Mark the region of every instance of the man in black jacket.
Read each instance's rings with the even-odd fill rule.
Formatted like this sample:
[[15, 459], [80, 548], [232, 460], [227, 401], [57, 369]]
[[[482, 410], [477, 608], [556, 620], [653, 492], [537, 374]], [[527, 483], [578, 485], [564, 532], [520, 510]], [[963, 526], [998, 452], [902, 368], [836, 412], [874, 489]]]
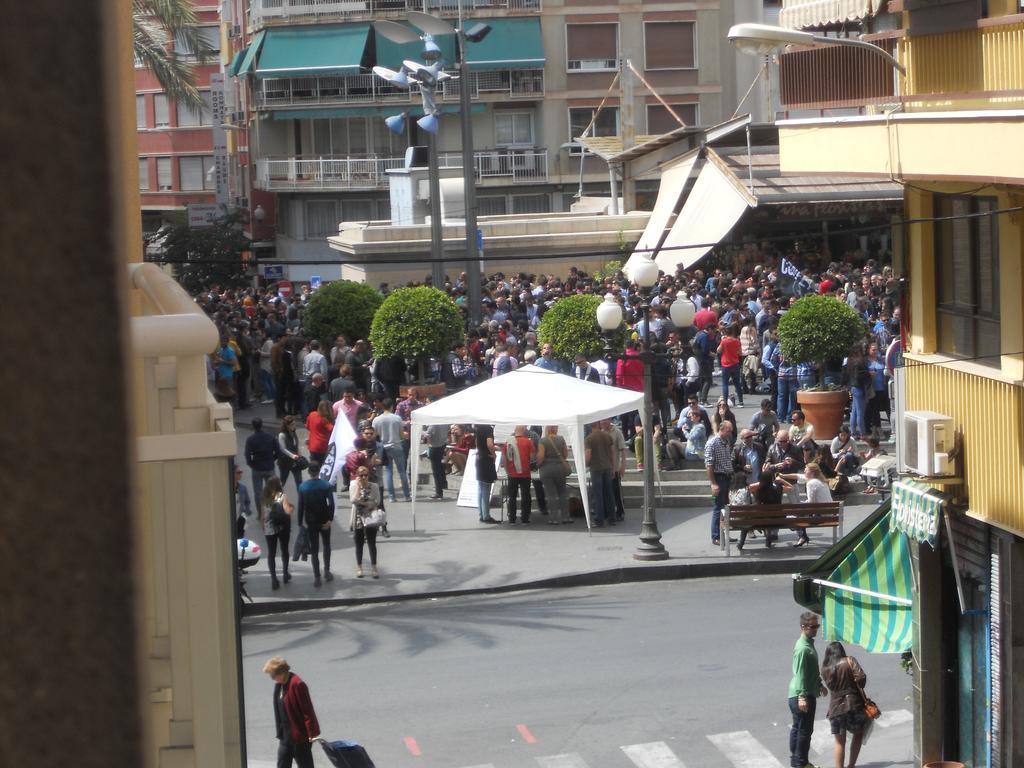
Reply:
[[252, 420], [253, 434], [248, 437], [245, 443], [244, 450], [245, 460], [251, 471], [253, 492], [258, 509], [262, 509], [262, 493], [264, 482], [274, 474], [276, 460], [280, 452], [276, 441], [273, 436], [262, 430], [263, 423], [261, 418], [257, 417]]
[[314, 576], [314, 587], [321, 587], [321, 578], [319, 552], [321, 541], [323, 544], [323, 578], [330, 582], [334, 578], [330, 568], [331, 544], [330, 546], [331, 527], [335, 511], [333, 488], [328, 482], [319, 478], [319, 466], [312, 464], [308, 467], [309, 478], [300, 485], [298, 492], [297, 520], [299, 526], [306, 526]]

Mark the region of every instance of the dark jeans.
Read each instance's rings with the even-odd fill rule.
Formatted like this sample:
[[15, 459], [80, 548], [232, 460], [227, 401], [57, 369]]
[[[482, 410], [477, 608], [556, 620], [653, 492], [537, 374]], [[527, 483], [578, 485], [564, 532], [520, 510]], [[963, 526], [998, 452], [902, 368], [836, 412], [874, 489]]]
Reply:
[[612, 488], [612, 469], [596, 470], [591, 469], [590, 473], [593, 504], [592, 510], [595, 524], [601, 526], [615, 523], [616, 516], [614, 496]]
[[731, 475], [723, 473], [714, 473], [714, 480], [718, 487], [718, 492], [715, 496], [714, 507], [712, 515], [711, 528], [711, 536], [712, 540], [718, 540], [720, 537], [720, 523], [721, 513], [728, 504], [728, 498]]
[[253, 496], [258, 510], [262, 507], [262, 495], [264, 483], [274, 475], [274, 469], [263, 470], [251, 469], [251, 473]]
[[289, 554], [290, 530], [274, 535], [269, 535], [265, 537], [268, 550], [267, 562], [273, 583], [277, 581], [276, 559], [278, 552], [279, 544], [282, 563], [283, 573], [288, 575], [289, 563]]
[[290, 469], [279, 463], [278, 468], [279, 475], [282, 485], [282, 491], [286, 486], [289, 473], [293, 476], [295, 482], [296, 490], [297, 491], [302, 482], [302, 471], [294, 468]]
[[802, 768], [809, 763], [809, 751], [814, 724], [816, 705], [816, 698], [807, 698], [808, 708], [806, 712], [801, 712], [798, 707], [798, 697], [792, 697], [787, 700], [792, 714], [792, 724], [789, 737], [790, 759], [791, 768]]
[[274, 390], [275, 410], [277, 418], [281, 418], [289, 412], [288, 409], [290, 389], [290, 380], [275, 376], [274, 381], [275, 392]]
[[446, 482], [443, 461], [445, 446], [439, 447], [430, 447], [428, 452], [435, 489], [435, 496], [442, 497]]
[[706, 404], [709, 392], [713, 382], [714, 363], [713, 359], [708, 361], [699, 361], [700, 379], [700, 402]]
[[293, 744], [289, 741], [280, 741], [277, 756], [277, 768], [291, 768], [294, 762], [300, 768], [314, 768], [314, 764], [312, 754], [312, 745], [308, 742], [297, 744]]
[[315, 578], [319, 579], [321, 575], [319, 554], [321, 540], [323, 544], [323, 568], [324, 572], [330, 572], [331, 544], [331, 528], [326, 529], [320, 528], [307, 528], [311, 561]]
[[531, 506], [532, 502], [531, 493], [531, 481], [529, 477], [520, 478], [514, 477], [508, 477], [508, 509], [510, 522], [515, 522], [517, 517], [517, 496], [521, 494], [522, 498], [522, 519], [523, 523], [528, 523], [531, 515]]
[[354, 533], [354, 537], [357, 565], [362, 566], [364, 541], [369, 551], [371, 565], [376, 565], [377, 561], [377, 552], [376, 543], [378, 527], [373, 526], [371, 527], [361, 527], [356, 529]]
[[735, 399], [739, 404], [743, 404], [743, 385], [741, 375], [741, 366], [738, 364], [733, 366], [723, 366], [721, 370], [722, 396], [728, 401], [730, 394], [730, 383], [735, 387]]
[[621, 479], [618, 473], [613, 473], [612, 484], [613, 498], [615, 506], [617, 520], [624, 520], [625, 514], [621, 486]]
[[539, 479], [533, 479], [532, 482], [533, 491], [537, 499], [539, 509], [542, 515], [548, 515], [547, 497], [545, 491], [543, 482]]

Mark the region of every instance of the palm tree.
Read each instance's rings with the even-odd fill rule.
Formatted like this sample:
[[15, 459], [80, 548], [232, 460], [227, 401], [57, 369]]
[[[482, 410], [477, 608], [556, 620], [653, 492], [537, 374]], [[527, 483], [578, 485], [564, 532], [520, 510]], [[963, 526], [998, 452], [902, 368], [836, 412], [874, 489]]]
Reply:
[[[133, 22], [133, 42], [135, 59], [152, 71], [170, 99], [181, 102], [198, 111], [204, 104], [194, 82], [193, 63], [181, 56], [181, 48], [189, 50], [198, 62], [205, 63], [213, 52], [200, 35], [196, 23], [196, 17], [191, 0], [132, 0]], [[169, 50], [168, 45], [173, 39], [176, 50]]]

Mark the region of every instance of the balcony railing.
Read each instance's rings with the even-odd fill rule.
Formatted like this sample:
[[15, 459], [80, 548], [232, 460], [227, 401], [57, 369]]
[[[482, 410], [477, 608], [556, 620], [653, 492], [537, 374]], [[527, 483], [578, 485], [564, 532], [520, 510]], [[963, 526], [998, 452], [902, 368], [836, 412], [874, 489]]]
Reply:
[[907, 37], [900, 41], [900, 58], [907, 68], [906, 95], [911, 96], [934, 94], [952, 95], [956, 98], [976, 98], [980, 95], [1001, 97], [1016, 95], [1016, 101], [1021, 101], [1024, 88], [1024, 24], [1018, 15], [1012, 23], [1001, 23], [998, 17], [978, 21], [978, 28], [938, 34]]
[[[800, 49], [781, 54], [779, 58], [779, 83], [781, 104], [786, 109], [810, 109], [863, 108], [867, 105], [893, 103], [897, 101], [895, 70], [888, 61], [863, 49], [836, 46], [810, 49]], [[892, 55], [895, 48], [895, 39], [883, 38], [874, 42]]]
[[[505, 182], [520, 183], [543, 182], [547, 180], [547, 149], [529, 149], [527, 150], [488, 150], [475, 152], [474, 162], [476, 179], [481, 183], [491, 180], [500, 180]], [[462, 152], [441, 152], [439, 156], [439, 167], [462, 167]]]
[[[251, 26], [255, 29], [271, 23], [303, 22], [338, 19], [403, 17], [410, 11], [417, 11], [454, 16], [458, 14], [458, 0], [253, 0], [250, 11]], [[542, 0], [463, 0], [463, 11], [467, 13], [479, 12], [502, 11], [513, 13], [540, 13]]]
[[388, 184], [387, 169], [404, 167], [404, 158], [362, 158], [321, 156], [313, 157], [262, 158], [257, 161], [257, 187], [264, 190], [292, 191], [307, 190], [331, 191], [348, 190], [373, 190], [386, 188]]
[[[420, 103], [419, 94], [396, 86], [374, 75], [366, 74], [345, 76], [288, 78], [269, 78], [257, 81], [255, 92], [257, 108], [268, 108], [349, 104], [394, 103]], [[471, 98], [494, 100], [519, 99], [528, 100], [542, 98], [544, 90], [543, 69], [472, 71], [469, 76]], [[442, 99], [446, 101], [458, 101], [460, 80], [445, 80], [443, 84]]]

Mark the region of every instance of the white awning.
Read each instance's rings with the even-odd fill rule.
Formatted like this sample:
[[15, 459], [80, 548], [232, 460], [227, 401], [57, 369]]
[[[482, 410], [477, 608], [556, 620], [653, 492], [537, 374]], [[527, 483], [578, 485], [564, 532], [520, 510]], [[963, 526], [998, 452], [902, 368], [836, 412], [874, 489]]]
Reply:
[[[700, 152], [695, 150], [681, 158], [678, 162], [662, 171], [658, 195], [655, 205], [644, 232], [634, 248], [634, 254], [646, 252], [654, 259], [656, 251], [663, 241], [667, 229], [673, 216], [680, 207], [682, 193], [692, 173]], [[635, 254], [627, 263], [624, 270], [628, 276]]]
[[876, 0], [873, 4], [872, 0], [783, 0], [783, 5], [779, 18], [780, 26], [798, 29], [809, 27], [818, 27], [850, 21], [860, 20], [871, 16], [881, 3]]
[[738, 184], [736, 179], [721, 163], [713, 152], [709, 150], [707, 159], [680, 213], [655, 258], [660, 269], [668, 274], [674, 274], [678, 264], [687, 270], [700, 259], [732, 229], [746, 210], [757, 205], [757, 201]]

